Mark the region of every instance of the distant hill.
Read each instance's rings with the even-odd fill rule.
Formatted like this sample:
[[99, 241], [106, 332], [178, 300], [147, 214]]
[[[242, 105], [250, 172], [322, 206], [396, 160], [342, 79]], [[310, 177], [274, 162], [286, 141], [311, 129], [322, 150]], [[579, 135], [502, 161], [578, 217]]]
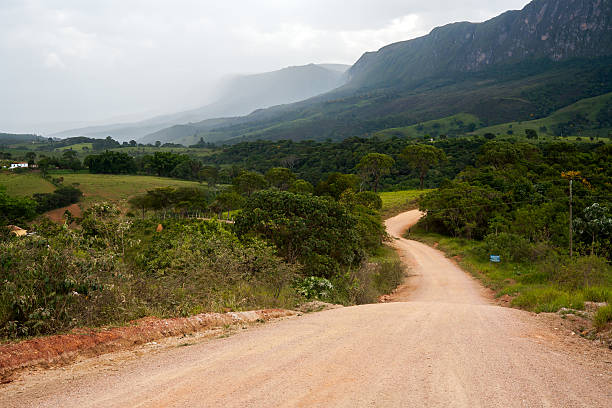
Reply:
[[142, 121], [131, 123], [123, 123], [74, 129], [53, 134], [52, 136], [61, 138], [77, 136], [104, 138], [110, 135], [116, 140], [125, 141], [133, 139], [143, 142], [168, 141], [165, 132], [159, 135], [143, 138], [145, 136], [175, 125], [197, 122], [213, 118], [246, 115], [257, 109], [300, 101], [334, 89], [345, 83], [346, 79], [345, 74], [349, 66], [337, 64], [329, 64], [319, 65], [311, 64], [305, 66], [289, 67], [277, 71], [259, 74], [235, 76], [226, 82], [220, 91], [220, 95], [215, 103], [196, 109], [167, 115], [163, 115]]
[[193, 140], [201, 137], [210, 142], [234, 142], [259, 139], [336, 139], [370, 135], [387, 129], [405, 127], [460, 114], [469, 116], [478, 128], [514, 121], [524, 121], [547, 117], [555, 111], [584, 99], [612, 92], [612, 2], [608, 0], [535, 0], [519, 11], [510, 11], [483, 23], [456, 23], [437, 28], [424, 37], [389, 45], [376, 52], [365, 54], [348, 72], [350, 79], [343, 87], [302, 102], [257, 111], [245, 117], [221, 120], [213, 126], [208, 122], [190, 124], [191, 137], [176, 140]]
[[37, 135], [31, 134], [18, 134], [4, 133], [0, 133], [0, 145], [5, 144], [10, 144], [28, 142], [33, 142], [37, 141], [46, 140], [42, 137]]

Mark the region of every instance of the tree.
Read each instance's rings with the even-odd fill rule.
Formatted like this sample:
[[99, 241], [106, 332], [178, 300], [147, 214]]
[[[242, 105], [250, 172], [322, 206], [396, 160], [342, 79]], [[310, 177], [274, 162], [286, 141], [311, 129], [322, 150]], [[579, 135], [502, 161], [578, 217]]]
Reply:
[[90, 173], [109, 174], [134, 174], [137, 170], [136, 164], [134, 158], [125, 153], [111, 151], [107, 151], [98, 155], [90, 155], [85, 158], [84, 163], [89, 169]]
[[353, 174], [332, 173], [328, 177], [326, 181], [319, 182], [315, 190], [316, 195], [327, 195], [332, 197], [337, 200], [339, 199], [343, 192], [349, 189], [354, 191], [358, 190], [359, 182], [359, 177]]
[[11, 197], [6, 192], [4, 186], [0, 186], [0, 228], [4, 228], [5, 225], [19, 223], [31, 220], [36, 216], [37, 204], [34, 200], [26, 197]]
[[533, 129], [525, 129], [525, 133], [527, 138], [530, 139], [538, 139], [538, 135], [536, 131]]
[[391, 168], [394, 166], [395, 162], [391, 157], [385, 154], [375, 153], [369, 153], [362, 158], [356, 168], [360, 171], [364, 180], [372, 179], [373, 187], [375, 194], [378, 190], [379, 183], [381, 177], [390, 173]]
[[268, 183], [272, 186], [277, 188], [281, 190], [288, 190], [296, 179], [296, 175], [287, 168], [275, 167], [267, 171], [265, 176]]
[[200, 180], [205, 180], [210, 188], [215, 188], [219, 180], [220, 176], [219, 168], [214, 166], [207, 165], [202, 167], [199, 173]]
[[214, 202], [210, 205], [210, 209], [214, 212], [220, 215], [226, 210], [228, 213], [228, 218], [229, 220], [229, 211], [235, 210], [241, 208], [244, 204], [245, 200], [243, 196], [233, 191], [227, 191], [219, 194], [216, 198]]
[[234, 178], [232, 182], [237, 192], [249, 196], [256, 191], [261, 190], [267, 187], [267, 182], [265, 178], [260, 174], [255, 172], [245, 171], [238, 176]]
[[603, 240], [612, 235], [612, 216], [609, 212], [607, 207], [602, 206], [598, 203], [595, 203], [583, 210], [583, 217], [575, 220], [576, 230], [579, 233], [588, 236], [591, 241], [591, 255], [594, 255], [595, 243], [597, 239]]
[[29, 168], [30, 167], [31, 167], [35, 164], [36, 154], [35, 152], [27, 152], [25, 155], [25, 159], [27, 160]]
[[314, 188], [312, 184], [307, 181], [301, 179], [297, 179], [292, 185], [289, 189], [290, 192], [298, 194], [310, 194], [314, 193]]
[[357, 265], [363, 260], [364, 252], [358, 228], [358, 220], [342, 204], [328, 198], [309, 195], [294, 194], [289, 192], [273, 190], [265, 190], [254, 193], [247, 201], [241, 212], [236, 218], [235, 228], [240, 237], [253, 236], [264, 238], [278, 247], [279, 254], [289, 262], [299, 262], [304, 265], [306, 274], [327, 277], [335, 276], [342, 266]]
[[402, 153], [402, 157], [407, 160], [410, 166], [411, 167], [419, 172], [420, 184], [420, 189], [424, 189], [424, 179], [428, 172], [431, 166], [434, 166], [441, 162], [446, 160], [445, 152], [440, 149], [430, 145], [418, 144], [406, 146]]
[[146, 211], [152, 208], [153, 204], [152, 198], [147, 194], [135, 196], [130, 198], [128, 202], [132, 207], [141, 211], [143, 220], [145, 217]]

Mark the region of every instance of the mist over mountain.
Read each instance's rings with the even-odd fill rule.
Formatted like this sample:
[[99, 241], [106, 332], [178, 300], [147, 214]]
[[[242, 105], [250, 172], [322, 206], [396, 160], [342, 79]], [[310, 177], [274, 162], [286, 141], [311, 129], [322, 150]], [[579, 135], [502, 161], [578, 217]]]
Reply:
[[376, 52], [364, 54], [348, 73], [350, 79], [343, 87], [299, 103], [257, 111], [247, 116], [216, 122], [191, 123], [188, 130], [175, 128], [157, 133], [170, 139], [188, 143], [201, 137], [212, 142], [264, 139], [338, 139], [354, 136], [365, 136], [384, 129], [407, 126], [460, 113], [467, 113], [479, 118], [473, 125], [479, 127], [512, 121], [528, 120], [544, 117], [579, 100], [612, 92], [612, 2], [608, 0], [535, 0], [519, 11], [509, 11], [483, 23], [456, 23], [436, 28], [426, 36], [389, 45]]
[[[146, 120], [130, 123], [122, 123], [88, 127], [68, 130], [56, 133], [50, 136], [61, 137], [85, 136], [99, 138], [111, 136], [117, 140], [124, 141], [132, 139], [138, 139], [162, 129], [178, 124], [187, 124], [191, 122], [197, 122], [213, 118], [246, 115], [257, 109], [300, 101], [331, 90], [340, 86], [346, 81], [346, 72], [349, 66], [338, 64], [312, 64], [304, 66], [289, 67], [276, 71], [258, 74], [235, 76], [226, 81], [221, 88], [216, 102], [197, 109], [166, 115], [161, 115]], [[143, 140], [165, 140], [164, 138], [156, 139], [152, 136]]]

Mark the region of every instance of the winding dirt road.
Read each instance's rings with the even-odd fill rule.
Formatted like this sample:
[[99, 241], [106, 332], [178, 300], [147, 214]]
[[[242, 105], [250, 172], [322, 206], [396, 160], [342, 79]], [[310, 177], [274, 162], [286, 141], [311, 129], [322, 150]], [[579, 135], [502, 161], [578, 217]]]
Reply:
[[0, 407], [363, 407], [612, 407], [612, 356], [605, 350], [592, 351], [586, 340], [573, 338], [571, 342], [529, 313], [495, 306], [487, 299], [481, 286], [436, 250], [419, 243], [399, 238], [402, 231], [418, 219], [418, 212], [408, 212], [387, 221], [387, 227], [403, 257], [412, 266], [413, 276], [394, 298], [395, 302], [337, 309], [286, 319], [243, 331], [230, 337], [204, 341], [188, 347], [172, 347], [131, 359], [106, 359], [96, 364], [82, 364], [28, 373], [20, 380], [0, 388]]

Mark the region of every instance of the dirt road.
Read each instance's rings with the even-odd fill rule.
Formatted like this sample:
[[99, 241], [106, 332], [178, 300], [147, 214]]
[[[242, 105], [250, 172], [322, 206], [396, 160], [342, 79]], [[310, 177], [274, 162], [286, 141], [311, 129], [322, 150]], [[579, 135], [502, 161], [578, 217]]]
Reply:
[[[30, 373], [20, 380], [0, 388], [1, 407], [403, 407], [612, 407], [612, 356], [605, 350], [593, 351], [583, 339], [568, 338], [542, 323], [530, 313], [496, 306], [487, 300], [481, 287], [439, 252], [417, 242], [397, 239], [396, 244], [416, 275], [396, 298], [399, 302], [337, 309], [288, 319], [246, 330], [229, 337], [211, 340], [186, 347], [170, 348], [135, 359], [119, 359]], [[405, 227], [418, 218], [418, 213], [410, 211], [386, 222], [389, 233], [397, 237]]]

